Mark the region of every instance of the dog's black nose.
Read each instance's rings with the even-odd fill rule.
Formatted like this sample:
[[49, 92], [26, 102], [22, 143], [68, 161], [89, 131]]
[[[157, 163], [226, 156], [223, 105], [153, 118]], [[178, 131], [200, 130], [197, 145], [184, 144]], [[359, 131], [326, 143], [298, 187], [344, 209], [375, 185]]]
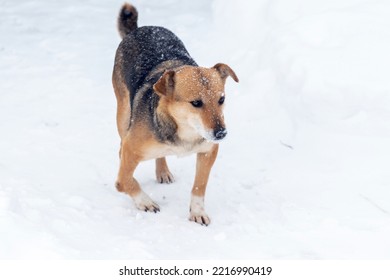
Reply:
[[227, 134], [227, 130], [224, 128], [217, 128], [219, 129], [215, 129], [214, 132], [214, 136], [216, 140], [220, 140], [224, 138], [225, 138], [225, 137]]

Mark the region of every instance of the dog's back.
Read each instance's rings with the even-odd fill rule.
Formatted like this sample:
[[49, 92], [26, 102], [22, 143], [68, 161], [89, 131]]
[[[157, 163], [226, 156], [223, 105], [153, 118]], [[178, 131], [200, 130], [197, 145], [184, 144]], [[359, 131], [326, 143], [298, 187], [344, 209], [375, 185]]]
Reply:
[[130, 91], [130, 103], [132, 104], [136, 94], [139, 90], [146, 82], [153, 84], [159, 79], [164, 71], [183, 65], [188, 65], [197, 66], [196, 62], [192, 59], [181, 40], [170, 31], [163, 27], [149, 26], [138, 27], [137, 22], [138, 14], [135, 8], [128, 4], [122, 7], [118, 20], [118, 29], [123, 39], [118, 48], [116, 56], [116, 64], [120, 64], [120, 73]]

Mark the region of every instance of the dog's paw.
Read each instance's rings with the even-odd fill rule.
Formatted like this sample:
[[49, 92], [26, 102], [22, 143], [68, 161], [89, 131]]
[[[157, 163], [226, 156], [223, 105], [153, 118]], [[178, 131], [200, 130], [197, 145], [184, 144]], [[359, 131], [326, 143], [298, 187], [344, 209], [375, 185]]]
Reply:
[[197, 196], [193, 195], [191, 198], [190, 211], [190, 215], [189, 220], [198, 223], [202, 225], [208, 226], [211, 222], [210, 219], [206, 213], [204, 209], [204, 197]]
[[159, 205], [155, 203], [148, 195], [141, 191], [142, 192], [133, 197], [133, 199], [137, 208], [140, 210], [147, 212], [152, 212], [156, 213], [160, 211]]
[[174, 177], [170, 171], [168, 170], [162, 170], [156, 173], [156, 175], [157, 181], [162, 184], [164, 183], [169, 184], [174, 182]]
[[209, 225], [211, 221], [207, 214], [204, 211], [200, 213], [195, 213], [191, 211], [190, 214], [189, 220], [197, 223], [203, 225], [207, 226]]

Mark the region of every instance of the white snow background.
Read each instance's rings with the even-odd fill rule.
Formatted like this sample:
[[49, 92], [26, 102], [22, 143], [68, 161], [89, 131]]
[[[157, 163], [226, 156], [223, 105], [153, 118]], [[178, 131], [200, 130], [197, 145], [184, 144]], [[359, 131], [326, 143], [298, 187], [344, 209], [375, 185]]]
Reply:
[[119, 142], [115, 121], [116, 104], [111, 82], [114, 55], [120, 40], [116, 28], [116, 18], [122, 1], [65, 0], [61, 1], [37, 0], [26, 1], [0, 0], [0, 259], [236, 259], [390, 259], [390, 2], [386, 0], [268, 0], [242, 1], [226, 0], [202, 1], [157, 0], [133, 1], [139, 11], [139, 25], [159, 25], [169, 28], [181, 38], [199, 65], [210, 67], [219, 62], [230, 64], [240, 78], [240, 84], [227, 80], [226, 117], [230, 137], [223, 142], [207, 188], [206, 209], [212, 221], [209, 228], [187, 221], [191, 187], [194, 178], [195, 156], [167, 159], [177, 181], [171, 185], [160, 185], [154, 179], [154, 161], [144, 162], [136, 171], [136, 177], [144, 189], [162, 208], [159, 214], [139, 212], [129, 197], [116, 191], [114, 186], [119, 164], [118, 154]]

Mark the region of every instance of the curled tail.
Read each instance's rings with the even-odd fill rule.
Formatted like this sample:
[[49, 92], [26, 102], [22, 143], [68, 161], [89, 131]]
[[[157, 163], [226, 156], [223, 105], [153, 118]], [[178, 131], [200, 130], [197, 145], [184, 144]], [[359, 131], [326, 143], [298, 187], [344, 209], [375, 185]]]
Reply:
[[135, 7], [130, 4], [126, 3], [122, 6], [118, 18], [118, 30], [120, 34], [121, 38], [123, 38], [132, 31], [136, 29], [138, 27], [137, 23], [138, 17], [138, 13]]

